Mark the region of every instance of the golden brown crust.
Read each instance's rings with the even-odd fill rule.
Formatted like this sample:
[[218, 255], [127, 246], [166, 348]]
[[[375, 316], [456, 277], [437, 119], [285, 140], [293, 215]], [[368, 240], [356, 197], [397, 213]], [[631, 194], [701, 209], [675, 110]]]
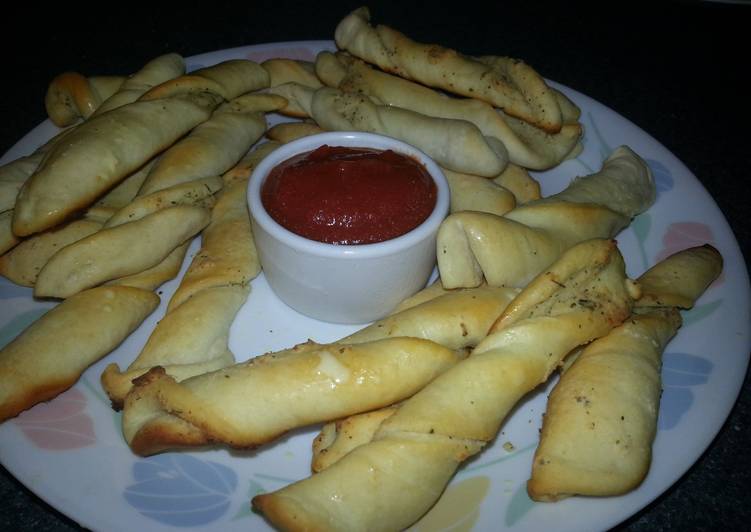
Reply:
[[40, 271], [55, 253], [66, 246], [92, 234], [101, 229], [102, 224], [91, 220], [82, 219], [73, 221], [32, 236], [21, 242], [14, 248], [0, 257], [0, 274], [17, 284], [24, 286], [33, 287]]
[[318, 473], [338, 461], [354, 449], [371, 441], [381, 424], [397, 411], [397, 407], [388, 407], [353, 416], [324, 425], [319, 435], [313, 441], [313, 456], [311, 464], [311, 468], [314, 473]]
[[565, 372], [549, 397], [539, 444], [534, 457], [531, 477], [527, 484], [528, 493], [534, 500], [553, 501], [573, 495], [610, 496], [626, 493], [640, 484], [648, 472], [651, 460], [651, 448], [655, 433], [661, 388], [660, 371], [662, 350], [680, 326], [680, 314], [674, 309], [632, 317], [604, 337], [587, 346], [570, 368]]
[[497, 57], [488, 64], [439, 45], [417, 43], [394, 29], [381, 25], [374, 27], [369, 24], [370, 14], [368, 8], [362, 7], [347, 15], [335, 29], [335, 39], [338, 46], [356, 56], [378, 66], [383, 70], [420, 83], [465, 96], [483, 100], [546, 131], [554, 133], [560, 131], [562, 124], [562, 114], [555, 95], [540, 75], [522, 61], [506, 57]]
[[428, 339], [451, 349], [460, 349], [473, 347], [485, 337], [490, 327], [506, 306], [519, 293], [516, 289], [482, 286], [474, 288], [448, 291], [419, 304], [392, 314], [340, 340], [339, 343], [359, 343], [389, 337], [414, 337]]
[[36, 296], [65, 298], [83, 290], [113, 279], [139, 273], [160, 263], [176, 248], [198, 233], [209, 223], [210, 215], [208, 209], [192, 206], [176, 206], [160, 210], [136, 221], [101, 230], [69, 245], [54, 254], [40, 272], [34, 288]]
[[129, 287], [101, 287], [82, 292], [55, 307], [30, 326], [0, 351], [0, 421], [11, 417], [41, 401], [48, 399], [72, 385], [86, 368], [117, 347], [157, 306], [159, 298], [151, 292]]
[[[52, 227], [95, 202], [99, 197], [185, 133], [208, 118], [212, 107], [219, 102], [200, 94], [191, 99], [177, 98], [156, 102], [137, 102], [90, 119], [78, 126], [54, 145], [46, 155], [37, 171], [26, 181], [17, 198], [13, 222], [13, 231], [21, 237]], [[150, 126], [154, 123], [160, 123], [159, 129]], [[131, 141], [122, 142], [123, 137]]]
[[637, 303], [638, 307], [676, 307], [684, 309], [692, 308], [696, 300], [721, 273], [723, 265], [723, 259], [719, 252], [709, 244], [687, 249], [678, 252], [657, 263], [640, 277], [639, 281], [643, 294]]
[[50, 82], [45, 97], [45, 107], [49, 117], [56, 126], [61, 127], [68, 126], [91, 116], [102, 103], [119, 89], [125, 78], [120, 76], [101, 76], [88, 78], [77, 72], [65, 72], [58, 75]]
[[272, 523], [298, 530], [321, 528], [332, 530], [401, 530], [413, 524], [437, 501], [459, 464], [482, 449], [497, 433], [504, 418], [524, 395], [546, 380], [565, 356], [575, 347], [605, 334], [630, 314], [632, 301], [626, 282], [624, 263], [613, 242], [595, 240], [575, 246], [549, 269], [556, 283], [548, 275], [533, 282], [533, 294], [521, 293], [518, 297], [522, 302], [505, 322], [506, 326], [490, 334], [476, 347], [471, 356], [444, 372], [399, 406], [396, 412], [381, 423], [371, 442], [355, 448], [334, 464], [311, 477], [274, 492], [255, 497], [252, 502]]
[[565, 159], [581, 137], [582, 128], [577, 120], [563, 125], [558, 133], [551, 134], [510, 116], [494, 108], [490, 104], [474, 98], [450, 98], [440, 92], [415, 82], [372, 68], [364, 62], [343, 53], [320, 52], [316, 61], [316, 70], [327, 85], [346, 92], [366, 95], [379, 104], [404, 108], [419, 113], [440, 118], [465, 120], [474, 124], [485, 136], [497, 138], [507, 149], [510, 161], [523, 167], [541, 170], [555, 166]]
[[654, 183], [647, 165], [628, 148], [616, 149], [599, 172], [580, 178], [559, 194], [521, 205], [502, 216], [468, 211], [451, 214], [442, 222], [437, 239], [437, 260], [442, 282], [446, 288], [478, 286], [484, 279], [493, 286], [523, 286], [574, 244], [593, 238], [611, 238], [630, 223], [630, 217], [647, 209], [654, 199]]
[[127, 441], [135, 439], [144, 428], [152, 427], [166, 420], [165, 414], [180, 418], [205, 434], [205, 439], [237, 448], [250, 448], [271, 441], [290, 429], [346, 416], [383, 407], [408, 397], [460, 359], [460, 354], [429, 341], [412, 338], [391, 338], [357, 345], [322, 345], [307, 343], [285, 351], [260, 356], [246, 362], [177, 382], [168, 376], [142, 386], [136, 386], [131, 394], [148, 394], [156, 400], [145, 406], [139, 404], [140, 412], [128, 413], [129, 397], [126, 401], [124, 431]]
[[350, 93], [328, 87], [314, 91], [310, 105], [310, 115], [322, 128], [330, 130], [351, 130], [372, 132], [394, 137], [417, 147], [435, 159], [442, 166], [456, 171], [493, 178], [502, 171], [508, 162], [507, 150], [501, 141], [494, 137], [485, 136], [475, 125], [468, 121], [435, 117], [398, 107], [379, 104], [365, 95]]

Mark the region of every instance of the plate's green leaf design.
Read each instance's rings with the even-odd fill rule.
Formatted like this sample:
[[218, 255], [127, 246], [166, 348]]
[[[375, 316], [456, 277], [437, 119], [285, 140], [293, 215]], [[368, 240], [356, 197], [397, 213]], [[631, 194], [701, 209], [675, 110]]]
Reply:
[[692, 309], [683, 313], [683, 327], [687, 327], [692, 325], [712, 314], [719, 308], [721, 307], [723, 300], [720, 299], [709, 303], [698, 305]]
[[251, 499], [256, 496], [267, 491], [261, 484], [251, 477], [249, 480], [248, 478], [247, 502], [232, 519], [233, 521], [255, 515], [255, 512], [250, 503]]
[[529, 496], [526, 489], [526, 484], [522, 483], [517, 489], [512, 498], [507, 508], [505, 519], [506, 525], [510, 527], [517, 523], [521, 519], [536, 505]]
[[436, 504], [413, 528], [416, 532], [436, 532], [440, 531], [467, 532], [471, 530], [479, 515], [480, 505], [487, 495], [491, 484], [490, 480], [485, 475], [466, 479], [456, 484], [450, 485]]

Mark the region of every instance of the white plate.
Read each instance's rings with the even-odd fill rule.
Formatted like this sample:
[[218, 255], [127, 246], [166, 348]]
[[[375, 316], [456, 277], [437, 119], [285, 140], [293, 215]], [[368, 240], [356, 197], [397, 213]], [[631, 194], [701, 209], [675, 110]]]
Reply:
[[[657, 180], [658, 202], [617, 237], [631, 276], [637, 276], [668, 252], [707, 242], [718, 248], [726, 261], [723, 276], [705, 293], [693, 310], [684, 314], [685, 325], [666, 350], [663, 369], [664, 389], [652, 469], [641, 487], [626, 496], [602, 499], [576, 498], [553, 504], [533, 503], [526, 495], [525, 486], [549, 387], [527, 398], [505, 423], [497, 440], [482, 453], [461, 468], [437, 506], [414, 529], [423, 530], [469, 529], [570, 530], [604, 529], [614, 525], [641, 509], [675, 482], [703, 452], [724, 422], [738, 394], [747, 367], [749, 351], [749, 281], [737, 242], [717, 206], [693, 174], [656, 140], [608, 108], [571, 89], [561, 87], [581, 108], [586, 133], [581, 156], [539, 176], [545, 195], [561, 190], [572, 177], [598, 170], [603, 159], [618, 145], [627, 144], [649, 162]], [[256, 452], [240, 453], [223, 450], [168, 453], [144, 459], [131, 454], [120, 433], [120, 415], [112, 411], [98, 382], [105, 364], [116, 361], [122, 369], [134, 359], [164, 310], [164, 303], [121, 347], [85, 372], [75, 387], [47, 404], [39, 405], [0, 426], [0, 462], [41, 498], [85, 527], [104, 530], [173, 530], [182, 526], [197, 530], [264, 530], [270, 528], [260, 516], [250, 511], [249, 500], [256, 492], [274, 490], [309, 475], [311, 442], [319, 427], [298, 431]], [[312, 338], [323, 343], [353, 332], [355, 327], [320, 323], [295, 313], [275, 298], [262, 275], [253, 281], [251, 296], [233, 324], [230, 346], [239, 361]], [[34, 301], [29, 291], [0, 278], [0, 346], [7, 342], [51, 305]], [[190, 69], [232, 58], [248, 58], [258, 61], [278, 56], [312, 60], [319, 49], [334, 49], [331, 42], [313, 41], [252, 46], [204, 54], [187, 59]], [[55, 128], [47, 121], [30, 132], [3, 157], [2, 163], [30, 152], [54, 133]], [[179, 282], [174, 279], [159, 290], [165, 303]], [[185, 265], [198, 247], [194, 243]]]

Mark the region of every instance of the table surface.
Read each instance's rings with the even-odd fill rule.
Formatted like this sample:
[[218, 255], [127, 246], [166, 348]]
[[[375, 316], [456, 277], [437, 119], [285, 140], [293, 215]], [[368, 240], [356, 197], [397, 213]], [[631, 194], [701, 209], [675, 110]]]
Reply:
[[[598, 100], [649, 132], [689, 167], [715, 199], [729, 221], [749, 265], [749, 237], [746, 130], [751, 118], [741, 77], [742, 54], [748, 52], [747, 34], [751, 20], [751, 4], [704, 2], [603, 2], [596, 4], [573, 2], [497, 2], [497, 7], [482, 7], [375, 1], [369, 3], [375, 22], [393, 26], [419, 42], [435, 42], [471, 55], [493, 54], [522, 58], [544, 75]], [[46, 118], [42, 99], [51, 77], [68, 69], [90, 74], [118, 74], [135, 72], [145, 62], [162, 53], [177, 52], [185, 56], [242, 45], [282, 41], [332, 39], [337, 22], [358, 4], [351, 2], [277, 2], [246, 2], [235, 6], [209, 5], [180, 6], [179, 11], [151, 4], [146, 8], [106, 8], [108, 12], [17, 5], [7, 17], [2, 42], [6, 55], [5, 80], [0, 86], [3, 126], [0, 130], [0, 153], [4, 153], [24, 134]], [[751, 514], [747, 487], [751, 482], [747, 444], [751, 438], [748, 421], [751, 393], [747, 375], [739, 400], [714, 442], [696, 463], [669, 491], [616, 529], [627, 530], [744, 529]], [[0, 467], [0, 530], [79, 530], [78, 525], [37, 498]]]

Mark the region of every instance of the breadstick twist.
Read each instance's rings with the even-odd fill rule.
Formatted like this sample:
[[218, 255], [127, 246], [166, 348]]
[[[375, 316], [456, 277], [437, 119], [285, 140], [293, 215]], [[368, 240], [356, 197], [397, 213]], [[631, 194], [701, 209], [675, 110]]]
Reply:
[[490, 285], [521, 287], [560, 256], [562, 252], [579, 242], [592, 238], [611, 238], [630, 223], [632, 217], [648, 208], [654, 202], [655, 188], [651, 172], [646, 164], [628, 147], [620, 147], [606, 160], [598, 173], [575, 180], [569, 187], [559, 194], [524, 204], [501, 216], [486, 213], [462, 212], [451, 214], [442, 223], [437, 239], [437, 260], [442, 281], [446, 288], [477, 286], [485, 279]]
[[336, 530], [400, 530], [414, 523], [435, 503], [460, 463], [478, 452], [495, 436], [508, 413], [523, 396], [545, 380], [572, 349], [606, 333], [630, 314], [632, 298], [638, 291], [626, 277], [623, 261], [613, 241], [594, 240], [583, 243], [566, 252], [558, 262], [537, 278], [512, 302], [470, 357], [448, 370], [399, 406], [396, 412], [381, 424], [372, 441], [357, 448], [320, 473], [275, 492], [256, 496], [252, 504], [276, 525], [289, 530], [319, 529]]

